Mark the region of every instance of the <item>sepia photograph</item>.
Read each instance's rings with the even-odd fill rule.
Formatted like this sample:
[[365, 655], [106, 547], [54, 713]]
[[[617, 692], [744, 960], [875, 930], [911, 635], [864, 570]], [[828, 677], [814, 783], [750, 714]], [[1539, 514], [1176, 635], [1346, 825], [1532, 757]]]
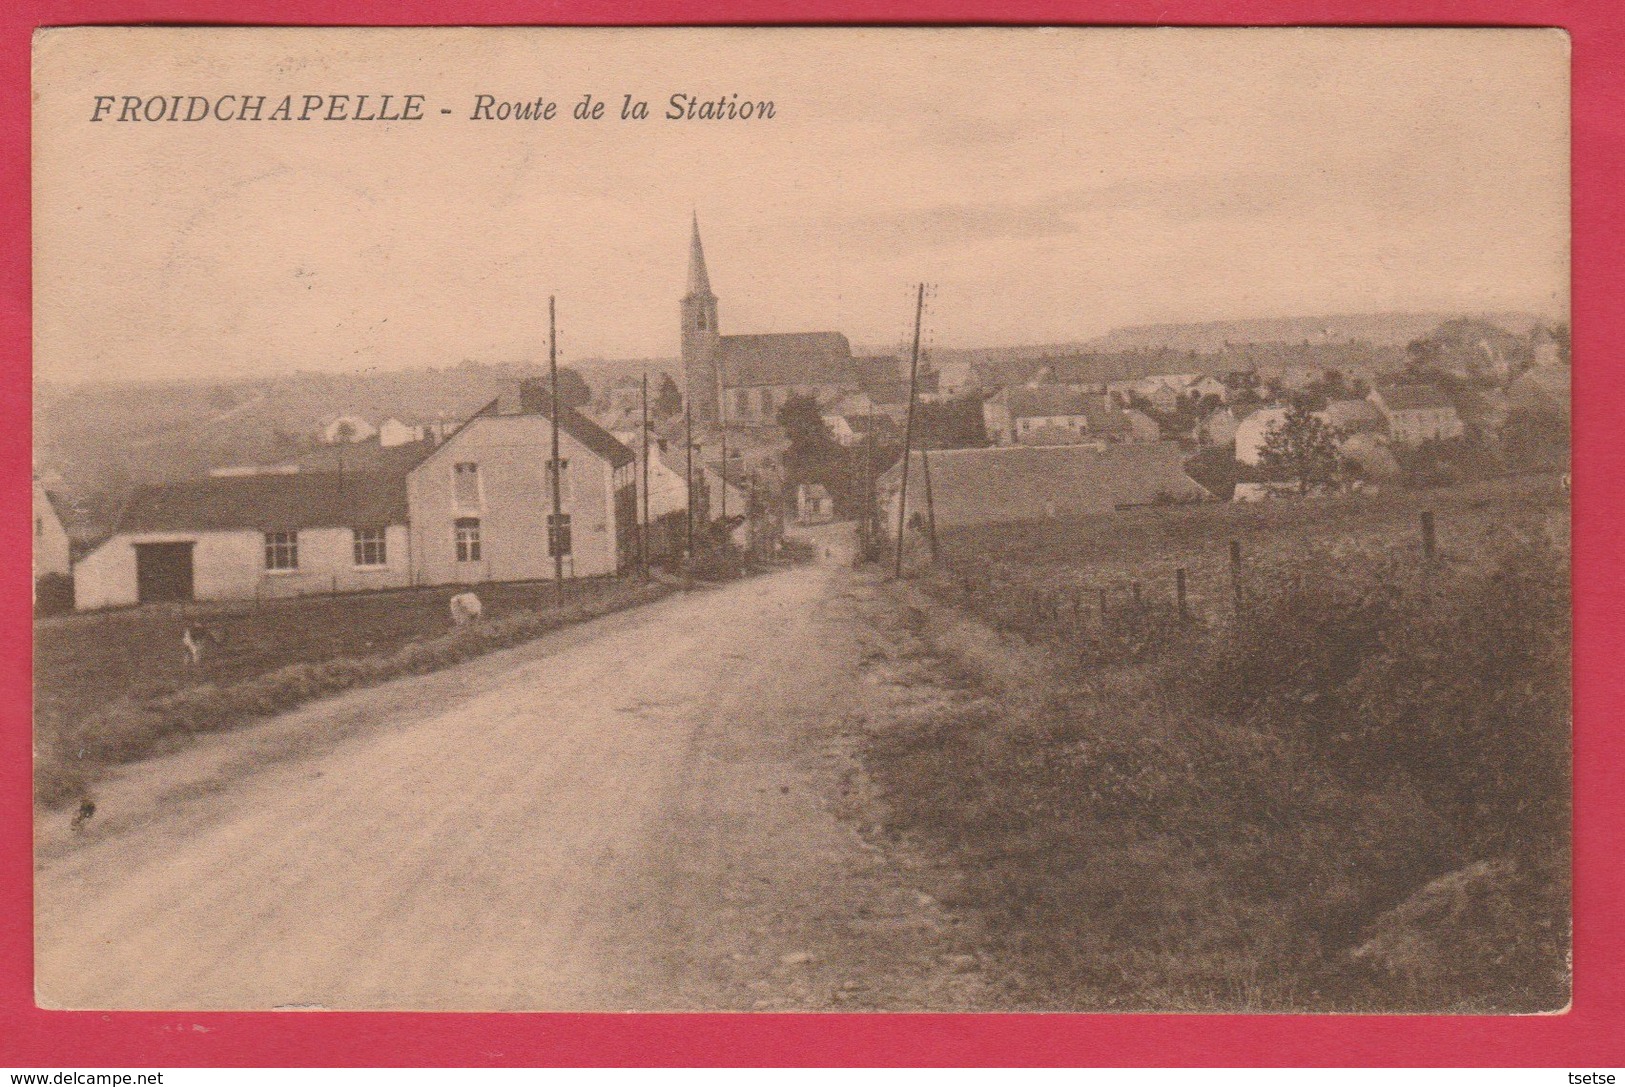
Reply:
[[42, 1009], [173, 1011], [1105, 1012], [1543, 1015], [1571, 1006], [1570, 37], [1554, 29], [917, 27], [461, 28], [89, 26], [38, 29], [32, 41], [34, 998]]

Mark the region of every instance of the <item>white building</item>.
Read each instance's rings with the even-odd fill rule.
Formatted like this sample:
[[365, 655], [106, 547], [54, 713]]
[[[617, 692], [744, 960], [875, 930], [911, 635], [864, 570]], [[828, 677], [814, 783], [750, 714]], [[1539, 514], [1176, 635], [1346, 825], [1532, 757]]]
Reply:
[[300, 473], [210, 478], [143, 488], [127, 504], [108, 539], [84, 556], [74, 567], [75, 607], [86, 610], [159, 601], [261, 599], [395, 587], [411, 584], [405, 479], [399, 474]]

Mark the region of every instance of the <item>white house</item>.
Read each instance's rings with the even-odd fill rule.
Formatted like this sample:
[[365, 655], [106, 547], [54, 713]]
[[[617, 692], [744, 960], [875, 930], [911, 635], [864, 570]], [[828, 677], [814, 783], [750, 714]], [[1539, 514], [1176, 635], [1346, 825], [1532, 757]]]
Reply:
[[329, 417], [321, 423], [321, 432], [323, 441], [329, 444], [341, 442], [360, 442], [373, 438], [379, 431], [368, 419], [356, 414], [348, 413]]
[[75, 607], [92, 609], [160, 601], [261, 599], [395, 587], [411, 584], [405, 479], [401, 474], [300, 473], [207, 478], [140, 489], [127, 503], [108, 539], [88, 553], [74, 567]]
[[376, 432], [381, 447], [389, 448], [427, 441], [442, 441], [456, 429], [459, 423], [450, 419], [413, 416], [392, 416], [381, 423]]
[[33, 480], [33, 577], [36, 582], [42, 577], [49, 575], [67, 575], [70, 569], [70, 541], [54, 501], [38, 478]]
[[1258, 409], [1239, 422], [1235, 431], [1235, 459], [1242, 464], [1257, 466], [1270, 431], [1284, 422], [1289, 409], [1283, 405]]
[[1125, 440], [1131, 436], [1132, 424], [1122, 411], [1106, 406], [1098, 389], [1069, 385], [1040, 385], [1008, 386], [982, 402], [984, 430], [995, 445], [1044, 445], [1090, 443]]
[[491, 402], [424, 459], [406, 478], [414, 574], [420, 584], [456, 584], [553, 578], [555, 549], [564, 555], [566, 576], [614, 575], [637, 556], [637, 475], [633, 452], [575, 409], [560, 410], [558, 466], [561, 513], [556, 523], [552, 514], [553, 426], [542, 389], [527, 385]]
[[1374, 388], [1368, 398], [1387, 420], [1390, 437], [1398, 445], [1414, 445], [1429, 440], [1447, 440], [1461, 437], [1465, 428], [1452, 401], [1433, 385], [1400, 385]]

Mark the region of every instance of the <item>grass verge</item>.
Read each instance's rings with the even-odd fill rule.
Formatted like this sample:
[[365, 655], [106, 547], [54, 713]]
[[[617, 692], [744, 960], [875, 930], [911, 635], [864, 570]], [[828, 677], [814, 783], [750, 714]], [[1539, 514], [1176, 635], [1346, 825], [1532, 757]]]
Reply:
[[[949, 542], [964, 574], [942, 569], [916, 582], [929, 606], [916, 615], [926, 637], [968, 616], [1047, 654], [1057, 676], [1049, 691], [1009, 692], [985, 681], [999, 665], [960, 654], [949, 662], [974, 696], [874, 735], [865, 758], [887, 798], [889, 832], [923, 840], [966, 873], [952, 905], [979, 915], [1010, 1007], [1089, 1010], [1538, 1012], [1563, 1008], [1569, 996], [1569, 602], [1566, 536], [1552, 533], [1552, 504], [1524, 493], [1430, 493], [1428, 503], [1452, 511], [1453, 547], [1425, 560], [1411, 539], [1409, 511], [1397, 504], [1285, 504], [1264, 514], [1282, 530], [1259, 529], [1257, 511], [1154, 511], [1103, 524], [1040, 526], [1033, 531], [1070, 542], [1044, 548], [1007, 528], [995, 558], [969, 533]], [[1027, 606], [1059, 584], [1087, 586], [1125, 577], [1143, 581], [1241, 534], [1250, 541], [1239, 613], [1214, 600], [1183, 618], [1163, 596], [1119, 597], [1106, 613]], [[988, 638], [977, 652], [998, 655], [998, 639]]]
[[[35, 713], [35, 801], [49, 808], [87, 796], [98, 776], [112, 766], [142, 759], [181, 746], [194, 736], [227, 730], [255, 718], [287, 710], [312, 699], [448, 667], [492, 651], [514, 646], [569, 625], [657, 600], [673, 590], [660, 583], [608, 582], [564, 605], [520, 610], [442, 634], [418, 637], [379, 652], [343, 653], [326, 658], [274, 665], [257, 674], [215, 682], [169, 683], [158, 689], [126, 691], [93, 707], [80, 702], [78, 712]], [[37, 677], [38, 684], [48, 684], [48, 677]]]

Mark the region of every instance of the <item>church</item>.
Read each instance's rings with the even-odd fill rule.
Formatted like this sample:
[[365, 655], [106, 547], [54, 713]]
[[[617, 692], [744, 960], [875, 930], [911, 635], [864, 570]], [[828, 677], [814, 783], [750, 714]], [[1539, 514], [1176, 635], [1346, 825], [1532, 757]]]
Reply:
[[907, 373], [896, 357], [855, 357], [846, 335], [835, 331], [725, 335], [720, 334], [717, 298], [711, 288], [696, 215], [693, 222], [686, 291], [681, 303], [681, 357], [689, 409], [696, 423], [735, 426], [774, 426], [779, 408], [793, 396], [812, 396], [825, 411], [852, 397], [883, 405], [906, 399]]

